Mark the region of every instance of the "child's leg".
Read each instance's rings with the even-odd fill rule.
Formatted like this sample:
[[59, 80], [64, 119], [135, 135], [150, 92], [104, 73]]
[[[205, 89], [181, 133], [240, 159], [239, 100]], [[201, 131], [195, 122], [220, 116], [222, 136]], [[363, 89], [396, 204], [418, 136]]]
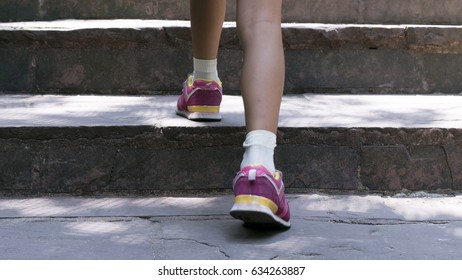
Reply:
[[281, 0], [237, 0], [237, 21], [239, 34], [244, 53], [244, 59], [241, 80], [241, 89], [244, 101], [246, 120], [246, 126], [249, 133], [244, 144], [246, 149], [241, 167], [256, 164], [263, 164], [270, 172], [275, 173], [273, 157], [274, 149], [276, 145], [276, 134], [280, 107], [284, 84], [285, 66], [281, 30]]
[[184, 82], [182, 93], [177, 102], [177, 114], [185, 117], [191, 120], [202, 121], [217, 121], [221, 120], [220, 107], [222, 96], [222, 86], [217, 71], [217, 56], [220, 38], [225, 15], [226, 4], [226, 0], [190, 0], [191, 16], [191, 30], [193, 50], [193, 55], [194, 73]]
[[241, 42], [244, 52], [244, 62], [242, 71], [241, 86], [242, 93], [244, 100], [246, 119], [247, 131], [260, 130], [265, 130], [276, 133], [278, 124], [279, 113], [284, 84], [285, 67], [282, 41], [281, 26], [281, 12], [282, 0], [237, 0], [237, 18], [238, 30]]
[[217, 64], [217, 56], [220, 38], [225, 15], [226, 5], [226, 0], [190, 0], [191, 28], [193, 50], [194, 62], [194, 77], [195, 79], [199, 78], [218, 81]]
[[226, 0], [190, 0], [191, 27], [193, 51], [193, 56], [198, 59], [209, 60], [216, 59], [217, 57], [218, 50], [222, 27], [224, 21], [226, 6]]
[[286, 228], [290, 227], [290, 211], [288, 203], [285, 197], [282, 173], [275, 171], [273, 155], [276, 144], [276, 134], [283, 89], [285, 69], [281, 29], [281, 12], [282, 0], [237, 0], [237, 21], [239, 34], [244, 53], [244, 60], [241, 79], [241, 89], [244, 101], [248, 134], [244, 143], [245, 151], [240, 171], [235, 178], [233, 184], [235, 199], [230, 214], [250, 225], [268, 225]]

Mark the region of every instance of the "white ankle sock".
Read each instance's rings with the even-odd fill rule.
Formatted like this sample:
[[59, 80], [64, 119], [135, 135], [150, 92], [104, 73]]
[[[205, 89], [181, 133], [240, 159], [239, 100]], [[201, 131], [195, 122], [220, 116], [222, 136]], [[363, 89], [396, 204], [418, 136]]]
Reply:
[[276, 135], [270, 131], [260, 130], [256, 130], [248, 133], [245, 141], [243, 145], [245, 149], [243, 160], [241, 164], [241, 168], [252, 165], [260, 164], [264, 166], [273, 174], [275, 173], [274, 156], [274, 150], [276, 146]]
[[205, 60], [193, 58], [194, 71], [193, 75], [193, 79], [201, 79], [219, 81], [219, 79], [217, 69], [217, 59], [211, 60]]

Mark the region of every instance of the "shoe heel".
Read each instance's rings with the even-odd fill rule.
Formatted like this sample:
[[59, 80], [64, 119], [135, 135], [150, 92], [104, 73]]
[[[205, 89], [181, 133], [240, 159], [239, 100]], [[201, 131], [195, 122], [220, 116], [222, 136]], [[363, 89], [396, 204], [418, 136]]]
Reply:
[[193, 121], [201, 121], [208, 122], [221, 121], [222, 117], [220, 113], [203, 113], [197, 112], [181, 111], [177, 110], [176, 112], [177, 114], [186, 118]]
[[230, 215], [235, 218], [244, 221], [245, 224], [252, 227], [254, 226], [259, 227], [274, 227], [278, 228], [287, 229], [291, 226], [289, 221], [284, 221], [279, 217], [275, 215], [277, 210], [277, 206], [270, 200], [263, 197], [258, 196], [246, 195], [240, 195], [235, 198], [234, 204], [230, 211]]
[[271, 200], [264, 197], [252, 195], [239, 195], [234, 198], [234, 203], [235, 207], [240, 206], [241, 210], [242, 208], [257, 209], [261, 209], [266, 208], [270, 212], [273, 214], [277, 212], [278, 208], [276, 204], [272, 201]]

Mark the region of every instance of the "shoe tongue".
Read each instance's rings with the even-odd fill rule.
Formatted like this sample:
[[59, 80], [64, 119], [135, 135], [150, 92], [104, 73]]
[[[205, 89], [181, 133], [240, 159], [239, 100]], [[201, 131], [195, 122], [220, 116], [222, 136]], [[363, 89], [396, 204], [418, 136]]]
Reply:
[[250, 169], [248, 175], [248, 180], [251, 181], [255, 181], [257, 176], [257, 170], [255, 169]]

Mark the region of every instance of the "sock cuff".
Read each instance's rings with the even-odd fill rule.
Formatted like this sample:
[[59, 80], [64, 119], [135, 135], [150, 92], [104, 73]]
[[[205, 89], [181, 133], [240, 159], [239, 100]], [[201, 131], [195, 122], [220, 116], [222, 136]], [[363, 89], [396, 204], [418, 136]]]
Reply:
[[276, 147], [276, 134], [270, 131], [262, 130], [256, 130], [249, 132], [246, 137], [246, 139], [243, 144], [244, 149], [245, 148], [255, 145], [263, 146], [268, 148], [273, 149]]
[[205, 60], [193, 58], [193, 62], [194, 70], [199, 72], [208, 73], [216, 72], [217, 70], [217, 59], [211, 60]]

